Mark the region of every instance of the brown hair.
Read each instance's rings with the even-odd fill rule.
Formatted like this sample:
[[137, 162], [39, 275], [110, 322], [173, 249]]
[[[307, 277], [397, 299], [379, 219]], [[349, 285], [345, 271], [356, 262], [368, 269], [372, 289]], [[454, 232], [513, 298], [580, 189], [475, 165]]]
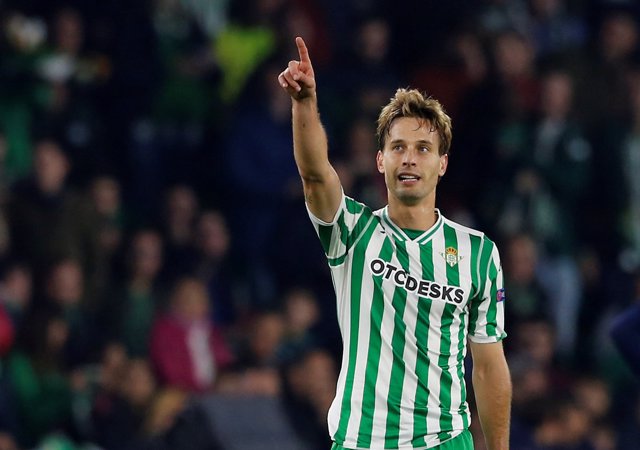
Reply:
[[377, 129], [376, 133], [379, 150], [383, 151], [387, 135], [394, 120], [403, 117], [415, 118], [422, 122], [428, 121], [430, 123], [432, 130], [437, 131], [440, 140], [439, 151], [440, 155], [448, 154], [450, 149], [452, 137], [452, 128], [451, 119], [446, 113], [443, 107], [438, 100], [430, 97], [415, 89], [401, 89], [396, 90], [395, 95], [386, 106], [382, 109], [377, 122]]

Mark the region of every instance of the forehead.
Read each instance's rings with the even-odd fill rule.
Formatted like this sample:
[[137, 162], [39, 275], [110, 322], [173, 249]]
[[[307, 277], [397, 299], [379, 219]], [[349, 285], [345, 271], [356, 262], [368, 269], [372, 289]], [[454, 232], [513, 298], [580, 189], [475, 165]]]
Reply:
[[435, 143], [439, 143], [439, 135], [429, 120], [410, 117], [400, 117], [393, 121], [389, 129], [389, 134], [387, 142], [398, 141], [396, 140], [411, 141], [425, 141]]

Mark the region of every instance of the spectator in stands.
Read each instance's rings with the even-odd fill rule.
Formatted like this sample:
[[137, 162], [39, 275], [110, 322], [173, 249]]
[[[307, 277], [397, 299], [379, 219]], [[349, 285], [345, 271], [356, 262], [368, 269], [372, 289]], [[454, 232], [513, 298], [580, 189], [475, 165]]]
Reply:
[[170, 297], [168, 312], [155, 319], [151, 334], [150, 356], [161, 383], [193, 392], [206, 392], [212, 390], [218, 377], [233, 362], [233, 356], [220, 332], [212, 323], [210, 316], [211, 305], [205, 286], [195, 278], [187, 277], [179, 279], [175, 284]]
[[290, 361], [299, 359], [305, 353], [319, 344], [319, 338], [317, 335], [317, 326], [320, 319], [320, 311], [317, 298], [313, 292], [303, 288], [293, 288], [285, 294], [284, 303], [285, 334], [282, 342], [278, 350], [280, 357], [283, 361]]
[[538, 252], [536, 243], [530, 235], [522, 233], [507, 239], [506, 254], [504, 260], [505, 288], [512, 300], [506, 313], [508, 318], [515, 321], [542, 314], [548, 316], [550, 307], [548, 303], [547, 296], [541, 285], [536, 272], [538, 265]]
[[281, 362], [279, 352], [282, 344], [285, 331], [285, 324], [283, 316], [276, 312], [266, 312], [257, 315], [248, 323], [244, 333], [246, 341], [242, 343], [237, 362], [221, 380], [217, 387], [217, 392], [245, 395], [265, 395], [275, 397], [281, 393], [281, 379], [279, 371]]
[[60, 312], [65, 319], [68, 329], [69, 338], [66, 343], [64, 352], [67, 363], [71, 369], [91, 361], [93, 349], [96, 344], [95, 318], [89, 307], [91, 300], [86, 297], [84, 281], [82, 275], [82, 269], [78, 261], [71, 259], [63, 259], [54, 263], [47, 273], [44, 296], [39, 305], [52, 308]]
[[330, 354], [325, 351], [317, 349], [313, 349], [301, 354], [285, 370], [285, 396], [287, 411], [294, 427], [301, 437], [307, 444], [309, 450], [324, 449], [331, 445], [331, 441], [326, 432], [328, 411], [335, 394], [335, 384], [337, 380], [337, 371], [335, 363]]
[[108, 339], [120, 342], [124, 345], [128, 354], [137, 357], [144, 357], [148, 356], [151, 327], [156, 314], [161, 309], [162, 299], [160, 295], [159, 276], [163, 263], [163, 242], [159, 233], [151, 229], [141, 229], [132, 236], [127, 252], [125, 273], [124, 278], [119, 284], [115, 284], [109, 297], [104, 303], [99, 317]]
[[223, 326], [230, 326], [234, 322], [241, 320], [249, 314], [247, 304], [240, 304], [234, 291], [237, 276], [231, 265], [231, 234], [225, 218], [221, 212], [213, 210], [203, 211], [197, 220], [195, 238], [195, 250], [197, 254], [193, 272], [207, 287], [210, 297], [216, 299], [216, 307], [212, 310], [214, 323]]
[[120, 182], [114, 177], [109, 175], [99, 175], [90, 180], [89, 193], [97, 222], [98, 255], [96, 283], [96, 291], [100, 301], [104, 301], [109, 285], [113, 280], [116, 254], [120, 250], [124, 236], [127, 217], [122, 203]]
[[186, 185], [176, 185], [167, 190], [164, 204], [162, 221], [163, 235], [165, 246], [165, 275], [171, 280], [189, 273], [193, 268], [195, 257], [194, 244], [196, 223], [200, 210], [199, 200], [193, 188]]
[[50, 309], [41, 309], [26, 319], [21, 335], [18, 347], [10, 356], [7, 363], [7, 371], [16, 403], [15, 410], [19, 420], [19, 439], [21, 444], [29, 448], [49, 433], [59, 430], [68, 430], [71, 422], [71, 388], [65, 372], [66, 368], [64, 352], [69, 336], [69, 327], [63, 315]]
[[33, 177], [21, 181], [15, 188], [9, 207], [9, 219], [15, 255], [31, 263], [37, 277], [43, 275], [43, 271], [54, 261], [61, 258], [74, 258], [80, 263], [89, 291], [96, 271], [95, 263], [98, 250], [97, 231], [95, 218], [87, 201], [82, 194], [70, 188], [66, 181], [71, 165], [66, 155], [56, 140], [42, 139], [34, 146], [34, 168]]
[[0, 302], [8, 314], [15, 329], [21, 328], [22, 321], [31, 304], [33, 291], [33, 281], [30, 268], [25, 264], [15, 261], [7, 263], [3, 270], [0, 279]]

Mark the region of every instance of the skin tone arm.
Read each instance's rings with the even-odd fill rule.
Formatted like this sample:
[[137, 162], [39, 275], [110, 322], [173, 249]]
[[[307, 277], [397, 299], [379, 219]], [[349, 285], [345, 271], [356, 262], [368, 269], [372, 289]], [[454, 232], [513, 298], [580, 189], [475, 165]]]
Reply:
[[472, 378], [479, 417], [488, 450], [509, 450], [509, 443], [510, 411], [512, 389], [510, 375], [504, 354], [501, 342], [486, 344], [475, 343], [470, 341], [469, 343], [473, 359], [473, 373]]
[[310, 211], [318, 218], [326, 222], [332, 222], [339, 207], [341, 199], [341, 185], [337, 174], [328, 159], [328, 146], [326, 134], [320, 120], [317, 101], [315, 77], [308, 50], [302, 38], [296, 37], [296, 43], [299, 54], [300, 61], [290, 61], [287, 67], [278, 77], [279, 84], [290, 96], [292, 100], [292, 119], [294, 150], [294, 156], [303, 184], [305, 198]]

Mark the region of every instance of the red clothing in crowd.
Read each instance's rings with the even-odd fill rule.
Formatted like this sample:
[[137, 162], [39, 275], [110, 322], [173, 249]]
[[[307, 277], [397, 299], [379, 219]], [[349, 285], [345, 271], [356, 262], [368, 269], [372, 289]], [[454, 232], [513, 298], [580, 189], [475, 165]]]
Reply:
[[188, 323], [175, 316], [167, 314], [156, 319], [152, 330], [150, 354], [152, 362], [157, 371], [160, 382], [191, 391], [206, 391], [212, 387], [218, 373], [230, 364], [233, 360], [233, 356], [220, 332], [208, 321], [203, 320]]

